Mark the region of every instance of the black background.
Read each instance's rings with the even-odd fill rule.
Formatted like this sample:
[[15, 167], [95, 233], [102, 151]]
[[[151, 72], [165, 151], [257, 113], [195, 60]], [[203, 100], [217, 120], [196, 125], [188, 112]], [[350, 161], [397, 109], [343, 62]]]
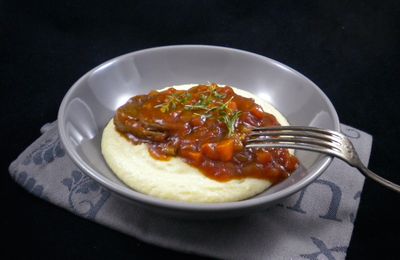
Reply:
[[[396, 1], [186, 1], [66, 1], [0, 1], [0, 65], [2, 160], [1, 190], [2, 205], [1, 224], [3, 241], [1, 254], [11, 253], [18, 258], [114, 258], [129, 259], [143, 257], [187, 257], [187, 255], [150, 245], [78, 217], [29, 194], [12, 181], [8, 174], [7, 166], [19, 153], [39, 136], [39, 129], [44, 123], [55, 120], [61, 99], [71, 85], [82, 75], [93, 67], [113, 57], [133, 51], [151, 47], [178, 44], [208, 44], [237, 48], [253, 52], [281, 61], [309, 77], [324, 91], [334, 104], [342, 122], [371, 133], [375, 138], [369, 167], [383, 176], [400, 183], [398, 154], [400, 126], [398, 122], [399, 115], [400, 49], [400, 2]], [[399, 242], [399, 194], [386, 190], [367, 179], [364, 189], [347, 259], [372, 259], [385, 256], [395, 257]]]

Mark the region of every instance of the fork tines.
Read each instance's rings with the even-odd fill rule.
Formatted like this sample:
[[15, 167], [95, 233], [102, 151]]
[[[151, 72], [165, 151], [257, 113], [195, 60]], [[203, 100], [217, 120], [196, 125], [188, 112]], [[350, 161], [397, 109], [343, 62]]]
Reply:
[[343, 135], [337, 132], [326, 129], [311, 127], [289, 126], [276, 126], [272, 127], [265, 127], [253, 128], [246, 146], [248, 148], [275, 148], [277, 147], [307, 150], [325, 153], [338, 153], [342, 152]]

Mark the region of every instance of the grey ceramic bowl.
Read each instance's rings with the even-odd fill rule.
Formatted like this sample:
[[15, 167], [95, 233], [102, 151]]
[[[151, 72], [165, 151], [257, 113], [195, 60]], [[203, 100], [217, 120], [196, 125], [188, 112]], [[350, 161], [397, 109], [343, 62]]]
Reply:
[[335, 110], [328, 98], [315, 84], [298, 72], [283, 64], [271, 59], [245, 51], [221, 47], [196, 45], [183, 45], [148, 49], [127, 54], [108, 61], [89, 71], [74, 84], [63, 99], [58, 116], [58, 124], [60, 137], [70, 157], [85, 173], [101, 184], [135, 204], [160, 212], [189, 217], [220, 217], [241, 215], [263, 209], [272, 205], [310, 184], [328, 167], [332, 158], [325, 155], [302, 151], [296, 153], [302, 165], [290, 178], [253, 198], [237, 202], [210, 204], [197, 204], [169, 201], [156, 198], [143, 194], [129, 188], [120, 181], [107, 166], [101, 154], [100, 142], [103, 128], [113, 115], [114, 111], [130, 97], [134, 95], [147, 93], [151, 90], [179, 84], [213, 82], [229, 85], [249, 91], [267, 100], [285, 115], [292, 125], [306, 125], [339, 130], [339, 121]]

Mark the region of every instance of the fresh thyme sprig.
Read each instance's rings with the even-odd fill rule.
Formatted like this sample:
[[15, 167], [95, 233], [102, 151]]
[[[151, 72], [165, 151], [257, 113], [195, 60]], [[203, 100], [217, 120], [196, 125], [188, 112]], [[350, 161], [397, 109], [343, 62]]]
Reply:
[[191, 100], [192, 98], [192, 94], [188, 92], [185, 92], [185, 93], [179, 96], [179, 101], [181, 104], [185, 104]]
[[211, 99], [207, 96], [203, 94], [201, 96], [200, 94], [200, 99], [195, 104], [191, 105], [185, 105], [184, 109], [185, 108], [187, 110], [206, 110], [210, 109], [207, 107], [210, 105], [211, 101]]
[[216, 98], [221, 99], [225, 98], [226, 96], [226, 94], [222, 94], [216, 91], [214, 91], [213, 94]]
[[239, 119], [241, 112], [239, 111], [235, 111], [237, 112], [233, 112], [233, 114], [228, 114], [226, 113], [222, 115], [219, 119], [221, 121], [225, 124], [228, 130], [228, 136], [232, 136], [235, 131], [236, 125]]
[[154, 108], [160, 108], [161, 112], [166, 113], [167, 111], [168, 113], [170, 109], [173, 110], [177, 108], [175, 107], [179, 104], [186, 104], [192, 97], [192, 95], [191, 94], [186, 92], [186, 93], [180, 95], [175, 93], [167, 96], [167, 101], [164, 103], [156, 105]]
[[219, 99], [222, 99], [226, 97], [226, 94], [222, 94], [217, 91], [217, 89], [218, 85], [214, 83], [211, 83], [210, 86], [210, 95], [211, 95]]
[[228, 107], [234, 97], [232, 96], [231, 96], [228, 101], [227, 101], [220, 106], [219, 109], [219, 110], [223, 111], [221, 110], [228, 110], [226, 109], [230, 110], [229, 107]]
[[219, 100], [226, 98], [226, 94], [222, 94], [217, 91], [218, 85], [213, 83], [209, 85], [209, 90], [200, 95], [199, 99], [196, 103], [192, 104], [187, 104], [192, 98], [191, 94], [187, 92], [180, 94], [175, 93], [167, 96], [167, 102], [153, 106], [156, 108], [160, 108], [161, 112], [166, 113], [172, 110], [176, 109], [177, 105], [180, 104], [184, 105], [184, 109], [192, 111], [199, 110], [203, 112], [193, 112], [193, 114], [208, 119], [214, 115], [219, 116], [217, 120], [225, 124], [228, 130], [228, 136], [231, 136], [234, 132], [241, 113], [240, 111], [233, 112], [229, 105], [235, 96], [231, 96], [228, 100], [223, 103]]
[[233, 112], [229, 107], [229, 105], [232, 101], [234, 97], [232, 95], [226, 102], [221, 104], [219, 101], [220, 106], [216, 106], [209, 108], [207, 105], [205, 101], [207, 99], [202, 99], [197, 103], [194, 105], [187, 105], [186, 104], [185, 109], [192, 110], [204, 110], [206, 111], [202, 114], [197, 113], [193, 113], [200, 116], [205, 116], [206, 119], [210, 117], [211, 117], [211, 111], [215, 111], [221, 116], [217, 119], [222, 122], [226, 125], [226, 126], [228, 130], [228, 136], [231, 136], [235, 131], [236, 124], [240, 116], [241, 112], [239, 111]]
[[167, 100], [165, 103], [159, 104], [153, 107], [156, 108], [160, 108], [161, 112], [165, 113], [168, 112], [169, 112], [170, 108], [174, 110], [179, 102], [178, 95], [174, 93], [174, 94], [169, 95], [167, 96]]

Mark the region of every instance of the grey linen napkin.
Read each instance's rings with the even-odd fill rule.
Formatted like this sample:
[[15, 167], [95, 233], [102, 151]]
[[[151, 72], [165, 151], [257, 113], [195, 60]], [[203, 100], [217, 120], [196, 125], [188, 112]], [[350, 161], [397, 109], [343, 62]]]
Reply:
[[[164, 247], [186, 252], [214, 257], [229, 259], [344, 259], [350, 239], [364, 181], [364, 177], [356, 170], [336, 158], [327, 170], [311, 185], [268, 210], [251, 215], [233, 219], [201, 221], [177, 219], [156, 214], [134, 206], [104, 188], [80, 171], [66, 154], [60, 141], [55, 123], [44, 125], [41, 131], [44, 134], [25, 150], [10, 166], [9, 171], [16, 182], [35, 195], [70, 211], [78, 215], [150, 243]], [[368, 163], [372, 142], [370, 135], [348, 126], [341, 125], [342, 132], [350, 138], [364, 163]]]

